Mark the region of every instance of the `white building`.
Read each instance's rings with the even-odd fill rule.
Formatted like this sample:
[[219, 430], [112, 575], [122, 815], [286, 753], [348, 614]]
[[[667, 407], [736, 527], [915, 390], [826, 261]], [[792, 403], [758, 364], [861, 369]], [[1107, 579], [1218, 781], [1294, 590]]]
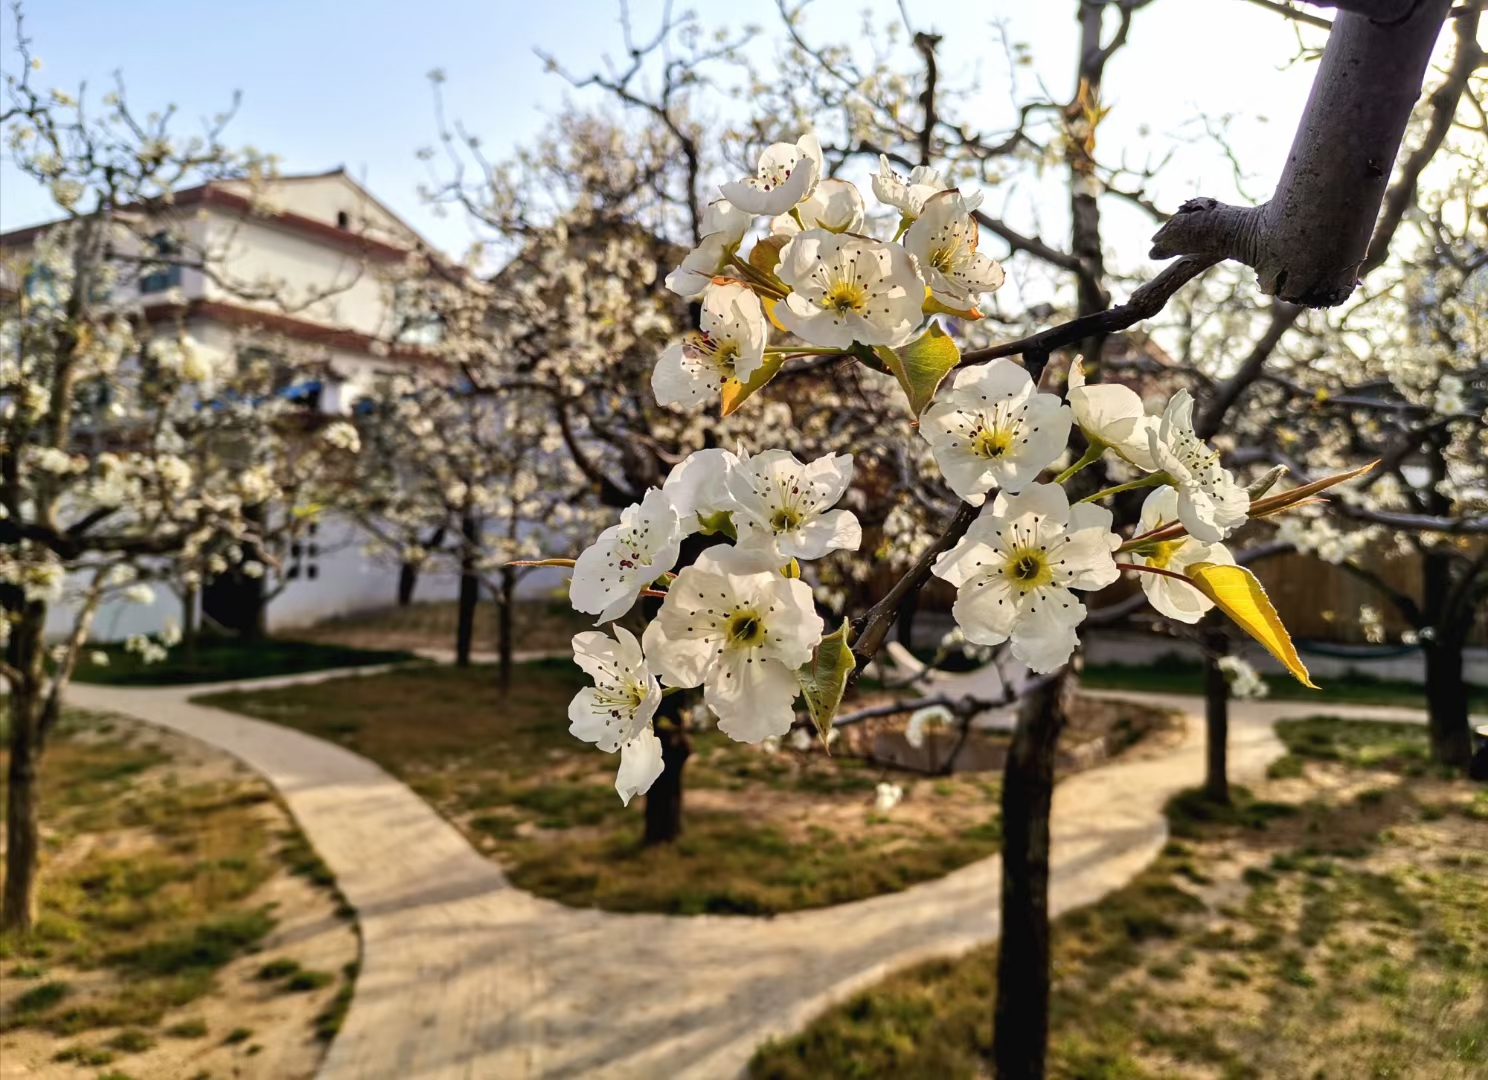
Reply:
[[[179, 323], [197, 344], [219, 357], [235, 356], [256, 342], [293, 347], [296, 356], [329, 369], [331, 376], [312, 387], [324, 412], [344, 413], [374, 375], [433, 361], [406, 332], [396, 347], [386, 347], [399, 324], [395, 293], [382, 271], [421, 251], [437, 257], [429, 243], [341, 169], [325, 173], [278, 177], [251, 187], [247, 182], [217, 182], [179, 191], [162, 217], [157, 244], [183, 247], [203, 268], [177, 264], [132, 283], [147, 323]], [[305, 625], [323, 618], [393, 604], [397, 574], [386, 561], [369, 558], [357, 530], [345, 521], [327, 520], [283, 569], [291, 580], [267, 609], [271, 632]], [[168, 616], [179, 618], [179, 601], [165, 593], [149, 606], [118, 603], [101, 611], [95, 627], [101, 640], [158, 630]], [[23, 252], [57, 222], [0, 233], [0, 251], [9, 259]], [[419, 585], [420, 600], [453, 595], [453, 581], [433, 575]], [[57, 631], [69, 623], [70, 613], [56, 612]]]

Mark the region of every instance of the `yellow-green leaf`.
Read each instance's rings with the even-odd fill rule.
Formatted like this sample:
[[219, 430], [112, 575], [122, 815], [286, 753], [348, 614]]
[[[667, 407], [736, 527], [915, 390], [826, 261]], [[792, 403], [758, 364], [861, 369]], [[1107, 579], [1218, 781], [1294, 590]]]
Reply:
[[747, 399], [769, 382], [779, 372], [785, 361], [785, 354], [767, 354], [762, 364], [747, 382], [741, 382], [736, 378], [731, 378], [725, 381], [721, 389], [721, 416], [726, 417], [734, 411]]
[[775, 309], [778, 301], [770, 297], [760, 296], [760, 300], [765, 313], [768, 318], [774, 327], [784, 333], [791, 332], [776, 318]]
[[845, 618], [839, 629], [823, 638], [814, 651], [812, 660], [798, 669], [797, 678], [806, 701], [811, 718], [819, 736], [825, 744], [856, 661], [848, 642], [850, 622]]
[[751, 250], [747, 260], [750, 265], [772, 277], [776, 268], [779, 264], [781, 251], [791, 238], [783, 235], [771, 235], [763, 238], [757, 242]]
[[874, 350], [905, 390], [911, 411], [916, 418], [924, 411], [944, 377], [960, 360], [959, 348], [938, 323], [932, 323], [925, 333], [915, 341], [896, 349], [878, 348]]
[[1303, 685], [1316, 689], [1286, 630], [1259, 581], [1244, 567], [1196, 562], [1187, 568], [1187, 575], [1197, 588], [1249, 635], [1261, 644]]

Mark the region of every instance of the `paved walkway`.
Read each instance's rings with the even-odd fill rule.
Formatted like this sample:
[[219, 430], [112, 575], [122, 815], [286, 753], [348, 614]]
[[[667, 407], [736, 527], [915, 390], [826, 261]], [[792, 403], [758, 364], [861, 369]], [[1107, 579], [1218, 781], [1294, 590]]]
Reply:
[[[715, 1080], [737, 1076], [763, 1040], [797, 1030], [827, 1005], [912, 961], [961, 951], [997, 937], [1000, 865], [995, 857], [907, 891], [828, 909], [767, 918], [622, 915], [571, 909], [522, 893], [411, 791], [365, 758], [295, 730], [187, 702], [210, 687], [129, 689], [73, 685], [69, 700], [78, 706], [118, 711], [202, 739], [235, 755], [275, 784], [359, 914], [365, 952], [354, 1004], [320, 1074], [326, 1080], [567, 1077], [688, 1078]], [[1167, 835], [1160, 808], [1173, 792], [1200, 782], [1204, 765], [1198, 699], [1140, 694], [1142, 702], [1179, 708], [1190, 714], [1187, 736], [1179, 746], [1070, 777], [1059, 786], [1054, 802], [1052, 904], [1056, 913], [1091, 902], [1128, 881], [1157, 854]], [[1235, 703], [1231, 751], [1232, 775], [1239, 781], [1257, 777], [1282, 750], [1271, 729], [1277, 717], [1320, 711], [1304, 703]], [[1420, 719], [1413, 711], [1327, 706], [1327, 713], [1385, 719]], [[253, 685], [306, 681], [304, 676]]]

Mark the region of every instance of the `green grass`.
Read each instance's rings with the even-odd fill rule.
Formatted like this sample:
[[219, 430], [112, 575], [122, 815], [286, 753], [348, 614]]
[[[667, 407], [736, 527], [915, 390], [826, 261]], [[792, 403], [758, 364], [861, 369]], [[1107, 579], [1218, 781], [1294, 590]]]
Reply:
[[[1322, 782], [1312, 797], [1282, 813], [1261, 794], [1239, 792], [1234, 809], [1213, 808], [1197, 793], [1183, 793], [1168, 804], [1177, 839], [1131, 885], [1055, 921], [1049, 1069], [1050, 1080], [1155, 1080], [1192, 1075], [1234, 1079], [1388, 1077], [1404, 1080], [1474, 1080], [1488, 1073], [1488, 864], [1470, 785], [1407, 776], [1377, 797], [1329, 799], [1332, 782]], [[905, 970], [824, 1013], [802, 1033], [761, 1047], [750, 1066], [754, 1080], [867, 1079], [980, 1080], [990, 1075], [996, 946]], [[1373, 768], [1325, 758], [1316, 768], [1364, 780]], [[1436, 819], [1420, 812], [1428, 800], [1447, 809]]]
[[0, 1021], [0, 1029], [30, 1025], [64, 1037], [104, 1026], [126, 1028], [114, 1050], [133, 1053], [125, 1043], [140, 1041], [133, 1031], [157, 1027], [169, 1012], [214, 992], [221, 968], [257, 948], [276, 923], [272, 911], [253, 900], [256, 891], [290, 862], [280, 851], [302, 854], [310, 849], [294, 832], [288, 845], [261, 811], [273, 795], [261, 781], [244, 779], [182, 782], [159, 747], [127, 741], [117, 733], [118, 722], [101, 715], [69, 712], [42, 760], [40, 787], [43, 829], [53, 853], [75, 844], [83, 853], [42, 867], [39, 917], [32, 934], [0, 934], [0, 976], [52, 967], [102, 973], [107, 977], [81, 995], [62, 980], [40, 982], [16, 996]]
[[[566, 704], [587, 679], [565, 659], [523, 664], [507, 696], [499, 695], [493, 668], [414, 668], [275, 690], [237, 691], [206, 697], [208, 703], [295, 727], [363, 753], [396, 774], [504, 864], [516, 885], [567, 904], [630, 911], [767, 914], [844, 902], [898, 889], [945, 873], [998, 850], [996, 785], [984, 777], [922, 778], [895, 776], [910, 789], [904, 807], [879, 820], [871, 815], [874, 790], [884, 771], [857, 759], [782, 752], [771, 756], [710, 731], [697, 735], [684, 778], [687, 791], [707, 793], [708, 807], [687, 810], [682, 841], [659, 849], [641, 848], [642, 799], [624, 808], [613, 788], [616, 759], [568, 735]], [[914, 815], [912, 804], [935, 813]]]
[[145, 665], [137, 654], [126, 652], [121, 644], [102, 645], [97, 649], [108, 655], [110, 661], [104, 665], [89, 663], [86, 657], [79, 663], [74, 677], [78, 682], [107, 685], [178, 685], [247, 679], [344, 667], [366, 666], [414, 660], [412, 653], [390, 650], [369, 650], [340, 645], [270, 638], [252, 643], [229, 637], [204, 636], [198, 643], [194, 657], [188, 657], [183, 646], [174, 647], [165, 661]]
[[[1312, 702], [1335, 702], [1425, 708], [1424, 692], [1420, 684], [1402, 680], [1384, 679], [1360, 672], [1346, 677], [1314, 679], [1320, 689], [1311, 691], [1286, 675], [1264, 675], [1271, 697], [1280, 700], [1304, 700]], [[1203, 693], [1203, 671], [1200, 662], [1167, 653], [1144, 665], [1106, 664], [1089, 664], [1081, 671], [1080, 682], [1085, 688], [1125, 690], [1197, 695]], [[1469, 707], [1474, 711], [1488, 712], [1488, 687], [1468, 685]]]
[[1289, 754], [1271, 767], [1273, 776], [1297, 775], [1303, 760], [1335, 762], [1352, 768], [1376, 770], [1413, 777], [1440, 775], [1444, 771], [1432, 761], [1427, 730], [1424, 725], [1345, 720], [1324, 715], [1300, 719], [1282, 720], [1276, 726], [1277, 734], [1287, 746]]

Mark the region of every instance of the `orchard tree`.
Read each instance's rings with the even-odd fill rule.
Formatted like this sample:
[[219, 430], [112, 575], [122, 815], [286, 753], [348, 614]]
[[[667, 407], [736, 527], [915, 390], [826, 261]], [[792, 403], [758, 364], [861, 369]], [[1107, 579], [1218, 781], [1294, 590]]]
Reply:
[[[61, 91], [41, 92], [33, 82], [37, 68], [17, 21], [21, 73], [7, 78], [7, 102], [0, 116], [18, 170], [48, 187], [64, 221], [18, 253], [7, 253], [0, 347], [0, 582], [10, 738], [3, 926], [26, 932], [34, 923], [39, 852], [37, 771], [40, 755], [99, 605], [112, 592], [135, 589], [163, 563], [198, 567], [228, 546], [252, 542], [242, 483], [228, 472], [199, 472], [187, 458], [184, 435], [214, 371], [200, 357], [165, 340], [144, 348], [128, 283], [156, 258], [159, 213], [178, 185], [245, 175], [254, 163], [227, 151], [214, 128], [202, 137], [173, 142], [165, 117], [137, 118], [120, 92], [109, 96], [97, 115]], [[55, 651], [44, 640], [49, 615], [66, 601], [72, 612], [71, 628]]]

